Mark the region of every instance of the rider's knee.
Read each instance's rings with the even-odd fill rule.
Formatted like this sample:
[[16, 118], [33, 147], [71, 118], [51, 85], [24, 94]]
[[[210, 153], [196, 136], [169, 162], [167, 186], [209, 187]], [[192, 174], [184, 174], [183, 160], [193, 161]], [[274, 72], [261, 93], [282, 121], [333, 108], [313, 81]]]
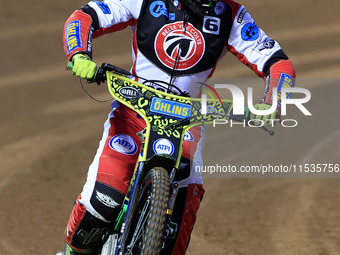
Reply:
[[114, 223], [119, 213], [127, 191], [128, 187], [124, 175], [121, 176], [100, 172], [97, 175], [96, 180], [85, 185], [79, 201], [83, 204], [90, 213], [105, 221]]
[[94, 189], [91, 197], [89, 201], [93, 209], [104, 219], [109, 222], [113, 222], [114, 223], [120, 211], [123, 202], [125, 197], [125, 193], [116, 188], [104, 183], [96, 181]]

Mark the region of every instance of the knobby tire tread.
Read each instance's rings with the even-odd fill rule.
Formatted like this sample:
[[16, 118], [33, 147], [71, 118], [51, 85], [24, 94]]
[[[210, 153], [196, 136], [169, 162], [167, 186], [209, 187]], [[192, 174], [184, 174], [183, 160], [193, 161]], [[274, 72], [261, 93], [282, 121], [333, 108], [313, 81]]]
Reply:
[[155, 255], [159, 254], [162, 245], [167, 217], [166, 213], [169, 201], [170, 184], [168, 171], [161, 167], [154, 167], [148, 172], [139, 185], [139, 203], [137, 204], [132, 217], [132, 229], [130, 229], [129, 237], [130, 241], [133, 234], [136, 230], [134, 225], [140, 217], [140, 210], [148, 199], [150, 202], [148, 209], [150, 213], [145, 226], [145, 231], [137, 247], [132, 248], [133, 250], [132, 255]]
[[169, 196], [169, 176], [167, 172], [164, 168], [160, 167], [155, 167], [149, 171], [149, 175], [151, 175], [152, 182], [151, 189], [151, 198], [150, 210], [151, 214], [146, 227], [146, 232], [143, 238], [143, 245], [141, 254], [146, 255], [157, 255], [161, 248], [166, 221], [166, 210], [168, 206]]

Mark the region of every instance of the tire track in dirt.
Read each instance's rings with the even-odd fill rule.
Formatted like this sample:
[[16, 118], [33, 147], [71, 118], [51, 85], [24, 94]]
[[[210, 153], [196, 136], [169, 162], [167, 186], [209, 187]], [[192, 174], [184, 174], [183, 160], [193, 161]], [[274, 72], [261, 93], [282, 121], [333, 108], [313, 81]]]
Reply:
[[27, 38], [34, 37], [38, 34], [40, 34], [53, 31], [58, 32], [62, 31], [65, 21], [44, 22], [36, 24], [37, 25], [26, 27], [16, 27], [9, 29], [4, 29], [0, 35], [0, 40], [14, 40], [18, 38], [23, 38], [23, 37]]
[[[0, 149], [0, 193], [4, 195], [0, 199], [3, 200], [15, 194], [16, 201], [7, 200], [1, 204], [4, 206], [0, 212], [0, 226], [1, 224], [0, 233], [1, 238], [0, 245], [0, 253], [5, 255], [15, 253], [19, 255], [36, 254], [42, 245], [44, 252], [40, 254], [54, 254], [56, 245], [62, 249], [62, 236], [64, 224], [66, 224], [67, 214], [62, 214], [63, 210], [60, 211], [60, 195], [65, 198], [69, 197], [68, 190], [74, 186], [78, 186], [75, 173], [62, 174], [59, 178], [59, 171], [64, 171], [64, 169], [58, 169], [58, 165], [64, 165], [67, 163], [61, 162], [53, 168], [49, 167], [47, 162], [58, 161], [53, 157], [63, 150], [66, 155], [68, 147], [82, 151], [74, 145], [81, 142], [82, 143], [97, 133], [89, 132], [89, 130], [98, 130], [98, 123], [102, 124], [104, 121], [101, 116], [95, 115], [92, 110], [92, 115], [79, 119], [75, 118], [73, 122], [66, 123], [48, 132], [38, 134], [33, 137], [28, 137], [10, 145], [4, 146]], [[64, 187], [62, 192], [56, 187], [64, 185], [66, 178], [73, 178], [71, 187]], [[73, 195], [68, 206], [63, 204], [69, 213], [72, 205], [72, 201], [77, 195]], [[55, 241], [50, 244], [57, 229], [60, 235], [58, 238], [59, 242]], [[57, 109], [51, 108], [46, 110], [46, 114], [52, 111], [62, 113]], [[63, 224], [61, 227], [56, 218], [63, 217]], [[81, 155], [75, 153], [73, 163], [75, 163]], [[90, 156], [81, 160], [85, 162], [89, 162]], [[45, 237], [49, 235], [49, 239], [46, 244]], [[27, 232], [31, 235], [32, 239], [27, 236]], [[56, 180], [50, 176], [57, 176]], [[14, 208], [20, 206], [17, 211]], [[40, 193], [45, 190], [46, 194]], [[55, 185], [49, 187], [50, 183]], [[73, 165], [70, 170], [74, 169]]]
[[303, 40], [320, 38], [321, 36], [328, 37], [333, 36], [339, 33], [340, 33], [340, 22], [335, 23], [326, 24], [318, 25], [313, 25], [309, 27], [299, 27], [292, 29], [291, 28], [287, 30], [276, 32], [271, 33], [270, 36], [279, 42], [283, 42], [292, 40], [294, 41], [301, 38], [303, 35]]
[[198, 217], [199, 221], [194, 230], [194, 235], [193, 242], [189, 249], [189, 254], [216, 254], [239, 255], [243, 254], [260, 255], [269, 255], [276, 254], [277, 243], [271, 241], [274, 226], [286, 223], [277, 216], [278, 206], [286, 201], [284, 198], [286, 190], [294, 184], [295, 180], [283, 179], [279, 180], [263, 179], [231, 179], [221, 178], [219, 179], [207, 179], [205, 182], [206, 193]]
[[322, 153], [322, 152], [326, 151], [329, 147], [335, 148], [337, 149], [333, 149], [333, 153], [329, 154], [328, 156], [333, 158], [334, 161], [339, 158], [338, 152], [340, 151], [340, 129], [337, 129], [333, 132], [328, 134], [328, 136], [317, 143], [313, 146], [307, 149], [301, 157], [299, 164], [309, 163], [313, 163]]
[[[4, 188], [10, 179], [19, 171], [25, 171], [25, 168], [40, 158], [68, 144], [72, 144], [85, 138], [89, 135], [88, 129], [92, 128], [88, 124], [93, 122], [93, 117], [87, 117], [59, 127], [57, 129], [32, 137], [28, 137], [15, 143], [5, 146], [0, 149], [0, 191]], [[77, 133], [73, 131], [77, 129]], [[31, 149], [33, 145], [34, 150]], [[87, 128], [83, 128], [85, 125]]]
[[334, 199], [339, 199], [339, 192], [334, 190], [332, 193], [324, 192], [326, 186], [330, 191], [337, 187], [340, 182], [336, 180], [314, 179], [307, 180], [296, 180], [283, 195], [284, 199], [280, 205], [278, 205], [277, 222], [281, 224], [276, 224], [272, 231], [271, 241], [275, 248], [275, 254], [281, 255], [304, 254], [324, 254], [335, 255], [339, 254], [339, 239], [337, 235], [339, 232], [339, 227], [330, 222], [327, 224], [328, 219], [338, 222], [340, 213], [330, 216], [329, 202], [326, 202], [324, 195], [333, 196], [334, 194]]
[[302, 251], [306, 254], [319, 254], [318, 250], [311, 246], [310, 242], [308, 224], [308, 215], [312, 205], [315, 201], [315, 194], [320, 187], [319, 183], [297, 180], [296, 180], [294, 184], [289, 187], [282, 195], [281, 200], [281, 204], [278, 205], [276, 217], [279, 224], [274, 224], [271, 237], [271, 244], [274, 246], [275, 254], [280, 255], [287, 255], [298, 254]]
[[331, 66], [326, 66], [312, 67], [302, 72], [303, 77], [309, 77], [318, 78], [322, 77], [331, 78], [340, 78], [340, 65], [338, 64], [334, 64]]

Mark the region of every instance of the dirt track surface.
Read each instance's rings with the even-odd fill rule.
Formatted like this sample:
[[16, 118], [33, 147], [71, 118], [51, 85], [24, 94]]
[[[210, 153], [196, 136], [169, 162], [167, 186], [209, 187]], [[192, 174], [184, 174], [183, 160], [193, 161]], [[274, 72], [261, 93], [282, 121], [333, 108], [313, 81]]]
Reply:
[[[74, 200], [80, 192], [86, 177], [87, 168], [94, 156], [110, 104], [95, 103], [81, 91], [78, 80], [65, 70], [65, 58], [62, 48], [62, 30], [64, 22], [73, 10], [85, 2], [60, 0], [56, 1], [22, 1], [2, 1], [0, 20], [2, 29], [0, 37], [2, 49], [0, 92], [0, 254], [35, 255], [54, 254], [62, 249], [64, 228]], [[293, 62], [299, 78], [321, 78], [316, 82], [309, 82], [306, 87], [312, 92], [312, 100], [307, 105], [313, 116], [309, 118], [298, 117], [303, 120], [297, 128], [291, 129], [278, 128], [275, 137], [270, 137], [260, 130], [242, 129], [208, 130], [208, 141], [205, 151], [205, 164], [236, 165], [328, 163], [339, 163], [340, 140], [339, 117], [339, 80], [325, 78], [340, 78], [340, 17], [338, 13], [340, 6], [338, 1], [287, 0], [283, 2], [264, 0], [252, 1], [248, 0], [243, 2], [258, 24], [269, 35], [278, 40]], [[340, 254], [340, 183], [339, 179], [297, 178], [253, 178], [249, 179], [207, 178], [205, 182], [206, 193], [199, 212], [188, 254], [307, 255]], [[129, 39], [131, 33], [127, 30], [113, 35], [108, 35], [94, 42], [95, 59], [98, 63], [106, 61], [128, 68], [131, 63]], [[216, 72], [216, 77], [254, 77], [250, 70], [242, 65], [233, 56], [227, 56], [220, 64]], [[92, 92], [103, 99], [107, 97], [104, 87]]]

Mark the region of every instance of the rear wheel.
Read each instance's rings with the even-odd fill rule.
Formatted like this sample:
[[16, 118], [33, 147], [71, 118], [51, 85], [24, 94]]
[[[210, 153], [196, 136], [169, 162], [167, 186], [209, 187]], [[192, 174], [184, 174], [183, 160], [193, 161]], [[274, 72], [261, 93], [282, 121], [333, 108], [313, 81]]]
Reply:
[[166, 170], [161, 167], [154, 167], [148, 172], [139, 185], [139, 201], [133, 214], [132, 222], [128, 239], [127, 252], [126, 254], [131, 254], [135, 255], [139, 254], [144, 255], [157, 255], [161, 248], [166, 221], [166, 210], [168, 206], [169, 196], [169, 176]]

